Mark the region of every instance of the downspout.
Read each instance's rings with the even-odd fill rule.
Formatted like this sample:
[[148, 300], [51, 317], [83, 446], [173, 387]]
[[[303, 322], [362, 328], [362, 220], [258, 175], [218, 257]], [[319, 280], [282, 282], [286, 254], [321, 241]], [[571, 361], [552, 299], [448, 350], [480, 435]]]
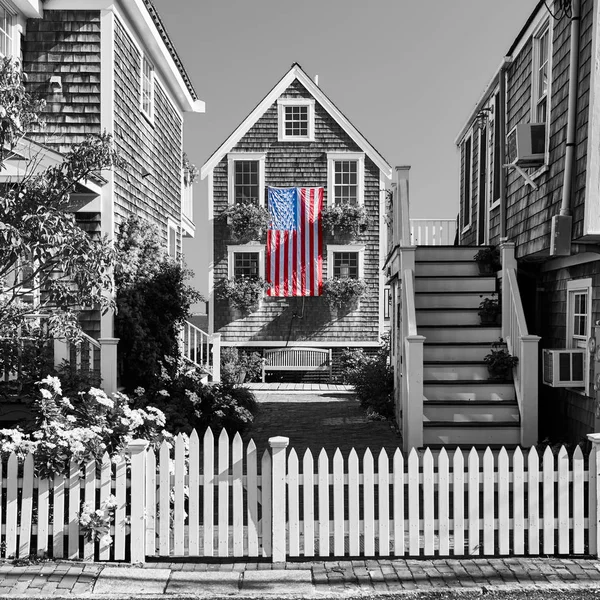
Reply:
[[571, 251], [572, 228], [571, 201], [573, 186], [573, 174], [575, 163], [576, 135], [577, 103], [580, 38], [581, 0], [572, 0], [572, 14], [570, 32], [570, 54], [567, 123], [567, 134], [565, 154], [565, 164], [561, 205], [559, 215], [552, 216], [551, 255], [570, 255]]
[[499, 145], [500, 161], [499, 161], [501, 173], [500, 180], [500, 208], [499, 212], [500, 226], [500, 241], [506, 240], [506, 208], [507, 196], [506, 192], [507, 188], [506, 173], [503, 166], [506, 164], [506, 74], [508, 67], [512, 61], [512, 57], [505, 57], [501, 66], [499, 76], [499, 117], [500, 121], [499, 130], [499, 136], [501, 141]]

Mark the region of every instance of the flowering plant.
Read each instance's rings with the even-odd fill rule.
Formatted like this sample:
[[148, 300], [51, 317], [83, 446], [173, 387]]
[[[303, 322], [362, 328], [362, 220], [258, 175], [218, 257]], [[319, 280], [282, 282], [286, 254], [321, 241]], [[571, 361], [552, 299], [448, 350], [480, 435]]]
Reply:
[[79, 463], [90, 460], [101, 460], [105, 452], [114, 460], [118, 459], [129, 443], [136, 438], [145, 438], [155, 445], [171, 435], [164, 431], [165, 415], [153, 406], [146, 409], [131, 409], [128, 396], [118, 393], [109, 398], [101, 389], [91, 388], [86, 392], [80, 392], [76, 397], [68, 398], [63, 395], [60, 379], [49, 376], [38, 383], [39, 395], [34, 398], [32, 408], [35, 415], [35, 422], [28, 432], [17, 429], [0, 429], [0, 455], [4, 460], [13, 452], [23, 458], [29, 451], [33, 454], [35, 467], [39, 476], [47, 478], [57, 473], [67, 473], [71, 459]]
[[352, 204], [335, 204], [324, 209], [322, 213], [322, 220], [323, 228], [330, 231], [332, 235], [335, 233], [349, 234], [355, 237], [366, 231], [369, 225], [369, 219], [364, 205]]
[[351, 304], [358, 299], [366, 294], [368, 287], [366, 283], [363, 279], [334, 277], [325, 281], [323, 285], [323, 292], [326, 300], [330, 308], [342, 308]]
[[248, 311], [257, 305], [264, 292], [270, 288], [270, 284], [259, 277], [237, 277], [239, 278], [229, 279], [224, 281], [218, 291], [218, 297], [228, 301], [231, 305], [244, 311]]
[[222, 213], [223, 217], [227, 219], [229, 229], [232, 238], [237, 241], [242, 241], [259, 240], [268, 225], [269, 219], [269, 213], [262, 207], [252, 202], [242, 203], [241, 202], [232, 205]]
[[117, 504], [116, 499], [114, 495], [110, 495], [102, 504], [99, 509], [94, 509], [92, 502], [86, 502], [82, 503], [81, 510], [78, 514], [80, 530], [88, 541], [99, 541], [101, 545], [106, 546], [112, 544], [112, 538], [110, 534], [110, 530]]

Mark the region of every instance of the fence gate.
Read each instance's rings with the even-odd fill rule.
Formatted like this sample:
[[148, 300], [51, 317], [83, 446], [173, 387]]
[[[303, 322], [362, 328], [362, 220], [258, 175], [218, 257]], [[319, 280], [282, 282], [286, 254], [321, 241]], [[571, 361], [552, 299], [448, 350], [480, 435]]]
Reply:
[[[253, 441], [244, 447], [238, 433], [231, 443], [224, 430], [216, 441], [211, 431], [207, 430], [202, 441], [194, 431], [186, 448], [185, 438], [178, 436], [173, 450], [165, 443], [156, 456], [150, 449], [145, 456], [146, 507], [144, 536], [146, 556], [271, 557], [275, 562], [297, 557], [354, 557], [597, 554], [597, 444], [587, 458], [579, 447], [571, 457], [563, 446], [556, 455], [548, 447], [540, 457], [536, 449], [492, 452], [462, 451], [412, 452], [406, 457], [398, 450], [390, 457], [384, 449], [375, 456], [369, 449], [360, 457], [353, 449], [346, 458], [338, 451], [331, 457], [323, 449], [316, 458], [309, 449], [301, 456], [287, 447], [288, 438], [271, 438], [271, 448], [259, 456]], [[132, 494], [132, 502], [145, 496]]]

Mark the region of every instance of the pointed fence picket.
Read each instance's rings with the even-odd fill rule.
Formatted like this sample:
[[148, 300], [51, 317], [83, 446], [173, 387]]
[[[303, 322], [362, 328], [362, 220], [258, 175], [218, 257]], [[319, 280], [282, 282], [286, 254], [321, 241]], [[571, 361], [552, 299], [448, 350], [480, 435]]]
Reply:
[[[142, 556], [251, 557], [330, 557], [521, 555], [597, 554], [598, 482], [596, 468], [600, 439], [587, 458], [579, 447], [571, 456], [564, 447], [554, 454], [549, 447], [540, 455], [536, 449], [492, 452], [412, 450], [406, 458], [398, 449], [390, 456], [387, 451], [342, 454], [338, 449], [332, 456], [322, 449], [316, 460], [309, 449], [302, 456], [280, 445], [276, 460], [267, 448], [260, 456], [253, 441], [245, 445], [238, 433], [232, 438], [223, 430], [217, 438], [209, 429], [203, 435], [179, 436], [155, 449], [142, 442], [132, 459], [112, 462], [106, 453], [99, 462], [71, 463], [67, 472], [44, 480], [35, 475], [32, 455], [19, 459], [14, 453], [0, 464], [1, 497], [0, 508], [0, 558], [48, 555], [57, 558], [120, 560]], [[81, 510], [102, 510], [111, 495], [115, 496], [116, 507], [110, 532], [113, 543], [88, 535], [79, 522]]]

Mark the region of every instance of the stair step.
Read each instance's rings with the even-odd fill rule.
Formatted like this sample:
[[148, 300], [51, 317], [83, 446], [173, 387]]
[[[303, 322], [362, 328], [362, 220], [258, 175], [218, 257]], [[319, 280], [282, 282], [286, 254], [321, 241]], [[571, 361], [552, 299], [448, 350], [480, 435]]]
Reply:
[[487, 381], [489, 378], [489, 372], [487, 367], [484, 363], [478, 362], [429, 362], [424, 364], [424, 380], [431, 381], [436, 380], [441, 381], [470, 380]]
[[488, 296], [496, 291], [496, 277], [469, 276], [461, 277], [444, 276], [436, 277], [429, 277], [415, 276], [415, 293], [424, 292], [438, 292], [471, 291]]
[[418, 327], [418, 334], [426, 337], [426, 342], [470, 342], [491, 343], [498, 340], [501, 336], [501, 326], [447, 325], [443, 326], [424, 326]]
[[416, 311], [417, 326], [440, 325], [480, 325], [480, 318], [478, 312], [479, 309], [472, 308], [468, 309], [460, 308], [449, 308], [445, 309], [420, 309]]
[[427, 401], [434, 400], [454, 401], [455, 400], [475, 401], [494, 400], [515, 400], [515, 391], [512, 381], [489, 381], [458, 380], [442, 382], [438, 381], [425, 380], [423, 394]]
[[520, 428], [518, 423], [508, 422], [487, 423], [477, 422], [462, 423], [430, 422], [423, 422], [423, 446], [442, 444], [468, 446], [477, 445], [517, 445], [520, 441]]
[[474, 247], [468, 246], [418, 246], [416, 250], [416, 261], [422, 262], [429, 261], [433, 262], [446, 261], [474, 261], [473, 257], [483, 246]]
[[427, 362], [452, 360], [457, 357], [465, 361], [482, 361], [485, 355], [489, 353], [491, 348], [489, 344], [483, 343], [454, 343], [450, 342], [432, 343], [428, 342], [424, 344], [424, 361]]
[[478, 309], [483, 297], [487, 297], [491, 294], [487, 292], [465, 291], [439, 292], [441, 291], [425, 292], [415, 293], [415, 304], [417, 311], [423, 309], [443, 309], [447, 308], [470, 309]]
[[416, 261], [415, 272], [416, 276], [479, 276], [479, 269], [478, 264], [472, 260], [462, 261], [423, 261]]
[[515, 401], [463, 401], [451, 402], [444, 400], [442, 401], [430, 401], [424, 402], [424, 422], [464, 423], [469, 422], [485, 423], [502, 422], [513, 422], [518, 424], [520, 420], [518, 406]]

